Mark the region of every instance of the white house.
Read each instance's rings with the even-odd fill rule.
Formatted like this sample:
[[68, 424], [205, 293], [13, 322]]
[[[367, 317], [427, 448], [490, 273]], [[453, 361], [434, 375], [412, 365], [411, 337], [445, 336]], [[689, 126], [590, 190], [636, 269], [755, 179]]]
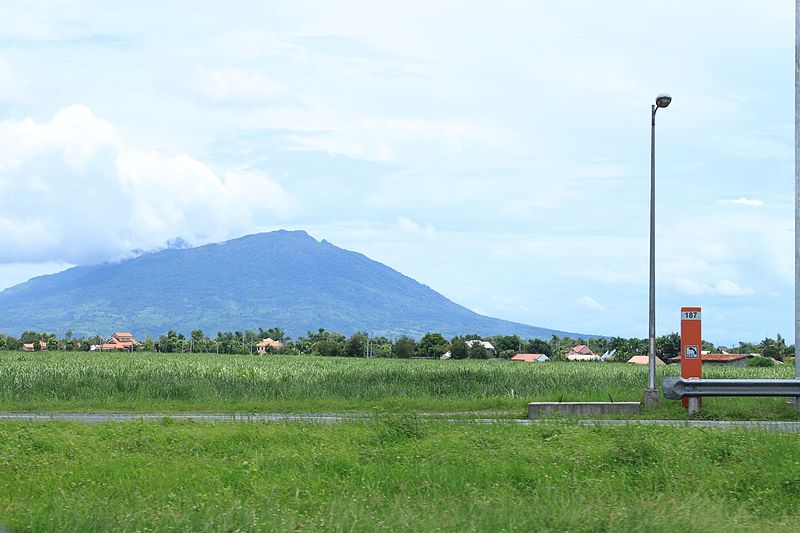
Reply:
[[565, 358], [570, 361], [597, 361], [601, 358], [593, 352], [587, 345], [578, 345], [568, 350], [565, 354]]

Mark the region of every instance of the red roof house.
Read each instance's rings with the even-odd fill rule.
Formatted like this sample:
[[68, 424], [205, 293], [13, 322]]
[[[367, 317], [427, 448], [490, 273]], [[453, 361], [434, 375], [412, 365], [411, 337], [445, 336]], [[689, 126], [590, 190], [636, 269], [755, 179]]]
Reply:
[[594, 355], [596, 354], [586, 345], [580, 344], [582, 345], [577, 345], [570, 349], [567, 353], [568, 354]]
[[517, 354], [510, 358], [511, 361], [530, 362], [545, 362], [550, 359], [544, 354]]
[[267, 351], [267, 349], [276, 350], [280, 350], [285, 346], [282, 342], [268, 338], [267, 338], [260, 341], [256, 346], [259, 354], [265, 354]]
[[595, 361], [600, 360], [600, 357], [598, 356], [586, 345], [581, 344], [569, 349], [565, 354], [566, 358], [571, 361]]
[[[25, 343], [23, 344], [22, 345], [22, 351], [31, 352], [35, 351], [34, 348], [34, 343]], [[37, 342], [39, 342], [39, 346], [41, 351], [47, 351], [47, 343], [41, 340]]]
[[[649, 363], [649, 355], [637, 355], [630, 358], [627, 363], [633, 364], [648, 365]], [[655, 360], [656, 365], [665, 365], [664, 361], [663, 361], [658, 357], [656, 357]]]
[[132, 351], [141, 346], [140, 342], [134, 339], [130, 332], [115, 332], [109, 341], [101, 345], [101, 349], [104, 351], [115, 350], [119, 350]]

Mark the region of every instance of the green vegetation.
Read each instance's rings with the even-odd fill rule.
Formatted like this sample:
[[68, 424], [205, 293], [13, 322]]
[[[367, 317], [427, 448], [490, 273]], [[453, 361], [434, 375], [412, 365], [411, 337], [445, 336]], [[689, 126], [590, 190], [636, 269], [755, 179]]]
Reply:
[[651, 531], [796, 531], [800, 478], [800, 442], [795, 435], [756, 431], [645, 427], [587, 428], [555, 423], [535, 426], [423, 423], [411, 416], [393, 416], [371, 424], [355, 422], [332, 425], [282, 424], [208, 424], [177, 422], [85, 425], [70, 423], [0, 424], [0, 524], [18, 531], [366, 531]]
[[[646, 382], [646, 367], [619, 363], [515, 363], [500, 359], [439, 360], [278, 355], [261, 356], [216, 354], [0, 351], [0, 410], [156, 412], [313, 412], [370, 411], [372, 419], [327, 425], [276, 423], [197, 423], [176, 421], [93, 424], [4, 422], [0, 427], [0, 527], [29, 531], [183, 530], [192, 531], [431, 531], [610, 531], [756, 531], [792, 531], [797, 520], [795, 503], [800, 495], [800, 442], [795, 435], [748, 430], [708, 430], [668, 427], [580, 427], [563, 420], [538, 425], [442, 423], [426, 413], [446, 413], [452, 419], [471, 409], [494, 412], [474, 416], [523, 417], [527, 401], [640, 400]], [[704, 399], [703, 417], [732, 419], [800, 419], [785, 399]], [[793, 372], [789, 364], [764, 367], [706, 367], [708, 377], [789, 378]], [[679, 402], [666, 401], [643, 417], [680, 418], [687, 416]], [[368, 337], [344, 345], [349, 352], [369, 351]], [[678, 373], [675, 366], [658, 368], [661, 375]], [[427, 344], [441, 348], [441, 339], [429, 336]], [[410, 355], [413, 341], [399, 344]]]
[[[458, 361], [344, 358], [305, 356], [243, 356], [239, 355], [82, 352], [0, 352], [0, 410], [169, 412], [188, 411], [227, 412], [239, 411], [258, 412], [386, 411], [447, 412], [478, 410], [507, 411], [517, 416], [524, 416], [527, 401], [621, 401], [640, 400], [646, 381], [646, 367], [619, 363], [514, 363], [504, 360], [468, 360]], [[710, 418], [785, 419], [798, 416], [782, 398], [753, 399], [705, 399], [703, 415]], [[762, 368], [707, 367], [707, 377], [733, 377], [788, 378], [793, 374], [789, 364]], [[686, 415], [678, 402], [667, 401], [657, 410], [648, 412], [645, 416], [679, 418]], [[660, 376], [679, 372], [677, 367], [659, 367]]]
[[[188, 339], [184, 334], [171, 330], [155, 339], [148, 335], [137, 349], [167, 353], [254, 354], [259, 341], [266, 338], [282, 342], [282, 348], [267, 348], [268, 352], [290, 355], [315, 355], [331, 357], [355, 357], [438, 358], [450, 350], [453, 359], [483, 359], [489, 356], [507, 359], [518, 353], [542, 353], [555, 361], [564, 360], [564, 354], [575, 345], [586, 345], [598, 355], [614, 351], [613, 361], [626, 362], [631, 356], [647, 354], [648, 350], [648, 339], [612, 337], [576, 338], [553, 335], [546, 341], [538, 338], [524, 339], [516, 335], [501, 335], [483, 336], [476, 334], [452, 337], [449, 341], [440, 333], [427, 333], [418, 341], [407, 336], [401, 336], [395, 340], [382, 336], [372, 336], [360, 330], [349, 337], [323, 328], [292, 340], [280, 326], [267, 329], [219, 332], [215, 338], [207, 336], [201, 329], [193, 329]], [[49, 351], [90, 351], [90, 346], [106, 342], [100, 337], [74, 338], [71, 329], [60, 339], [53, 333], [24, 331], [19, 339], [0, 333], [0, 351], [20, 349], [25, 342], [31, 344], [36, 352], [40, 349], [38, 341], [44, 342]], [[721, 351], [742, 354], [761, 354], [766, 358], [783, 361], [794, 355], [794, 345], [788, 345], [779, 333], [776, 340], [768, 338], [757, 344], [742, 341], [735, 347], [718, 347], [707, 341], [702, 341], [702, 349], [713, 353]], [[681, 340], [679, 334], [671, 333], [656, 338], [656, 355], [666, 362], [680, 354]], [[471, 340], [489, 341], [495, 349], [490, 353], [477, 346], [467, 346]]]
[[746, 360], [746, 366], [751, 367], [770, 367], [775, 365], [773, 358], [758, 356], [756, 356]]

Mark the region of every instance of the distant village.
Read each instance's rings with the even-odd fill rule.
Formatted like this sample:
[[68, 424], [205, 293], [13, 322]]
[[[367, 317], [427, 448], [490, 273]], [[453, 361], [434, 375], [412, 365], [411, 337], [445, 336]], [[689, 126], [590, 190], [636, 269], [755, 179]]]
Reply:
[[[647, 341], [643, 339], [595, 338], [584, 341], [554, 335], [550, 340], [534, 339], [524, 340], [515, 335], [482, 337], [476, 335], [458, 336], [448, 340], [440, 333], [427, 333], [419, 341], [405, 335], [396, 339], [376, 337], [360, 332], [349, 337], [323, 329], [292, 340], [280, 328], [260, 329], [256, 331], [218, 333], [217, 338], [209, 338], [200, 330], [193, 330], [189, 338], [172, 330], [156, 339], [148, 336], [140, 342], [128, 331], [114, 332], [107, 340], [97, 336], [89, 338], [73, 338], [71, 331], [59, 340], [55, 334], [24, 332], [19, 339], [0, 333], [0, 350], [17, 350], [25, 352], [52, 351], [202, 353], [263, 355], [274, 354], [336, 356], [347, 357], [388, 357], [450, 360], [457, 359], [504, 359], [524, 363], [544, 363], [552, 361], [587, 362], [622, 362], [641, 365], [648, 365]], [[703, 364], [738, 366], [769, 366], [781, 364], [794, 353], [779, 334], [776, 339], [766, 339], [759, 344], [743, 343], [733, 349], [704, 342], [700, 356]], [[680, 364], [680, 337], [675, 333], [657, 338], [657, 365]]]

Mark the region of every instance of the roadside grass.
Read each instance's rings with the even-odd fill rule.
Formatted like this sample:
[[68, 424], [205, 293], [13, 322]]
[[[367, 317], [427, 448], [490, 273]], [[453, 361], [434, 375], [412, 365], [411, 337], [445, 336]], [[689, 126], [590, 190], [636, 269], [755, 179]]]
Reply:
[[[618, 363], [558, 363], [530, 364], [496, 360], [455, 361], [331, 358], [305, 356], [259, 356], [193, 354], [47, 352], [32, 353], [0, 352], [0, 411], [149, 412], [402, 412], [437, 413], [488, 412], [473, 416], [524, 417], [529, 401], [640, 401], [646, 381], [646, 367]], [[800, 415], [783, 398], [705, 398], [702, 417], [715, 419], [800, 419]], [[764, 368], [706, 367], [705, 376], [736, 378], [791, 378], [793, 370], [787, 366]], [[678, 402], [664, 400], [658, 408], [643, 412], [643, 418], [686, 418], [686, 412]], [[659, 377], [678, 374], [678, 367], [659, 367]]]
[[195, 423], [169, 420], [159, 424], [3, 423], [0, 427], [0, 524], [15, 531], [442, 531], [648, 531], [796, 531], [800, 491], [800, 442], [795, 435], [754, 431], [651, 427], [589, 428], [568, 424], [543, 424], [534, 426], [422, 423], [416, 415], [387, 414], [372, 423], [350, 422], [333, 425]]

